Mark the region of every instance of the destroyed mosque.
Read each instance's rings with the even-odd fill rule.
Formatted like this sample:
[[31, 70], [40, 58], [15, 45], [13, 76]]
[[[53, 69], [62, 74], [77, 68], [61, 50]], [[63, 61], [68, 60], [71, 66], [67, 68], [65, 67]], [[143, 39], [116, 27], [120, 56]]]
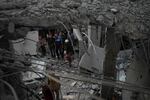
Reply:
[[150, 0], [0, 0], [0, 100], [150, 100], [150, 24]]

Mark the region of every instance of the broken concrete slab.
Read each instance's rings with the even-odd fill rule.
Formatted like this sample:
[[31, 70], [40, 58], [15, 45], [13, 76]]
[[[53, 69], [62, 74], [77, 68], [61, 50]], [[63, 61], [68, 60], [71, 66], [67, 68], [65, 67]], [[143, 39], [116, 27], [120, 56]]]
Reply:
[[83, 55], [81, 59], [79, 64], [80, 68], [83, 68], [95, 73], [101, 74], [103, 71], [103, 63], [105, 55], [105, 53], [104, 48], [102, 48], [95, 46], [93, 48], [92, 44], [88, 49], [88, 54], [86, 53]]

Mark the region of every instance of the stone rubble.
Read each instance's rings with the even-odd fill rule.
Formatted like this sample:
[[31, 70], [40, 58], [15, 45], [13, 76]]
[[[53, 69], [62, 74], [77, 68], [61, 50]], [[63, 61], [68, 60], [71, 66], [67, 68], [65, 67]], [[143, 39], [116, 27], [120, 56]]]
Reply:
[[[149, 0], [145, 1], [145, 0], [138, 1], [136, 2], [132, 2], [128, 0], [93, 0], [89, 1], [85, 0], [62, 0], [64, 1], [58, 0], [41, 0], [43, 1], [37, 0], [24, 0], [24, 3], [28, 6], [24, 9], [19, 9], [20, 11], [18, 12], [18, 8], [13, 10], [3, 12], [3, 10], [0, 11], [0, 17], [20, 17], [24, 16], [29, 17], [39, 17], [43, 16], [50, 17], [57, 17], [58, 19], [63, 21], [63, 19], [67, 20], [68, 23], [79, 24], [82, 22], [80, 19], [83, 19], [82, 16], [91, 20], [94, 19], [101, 22], [109, 26], [114, 18], [118, 19], [116, 20], [118, 24], [117, 29], [118, 33], [123, 33], [121, 34], [128, 35], [129, 33], [129, 36], [136, 39], [146, 34], [149, 30], [149, 13], [148, 15], [149, 9]], [[109, 10], [113, 8], [116, 9], [120, 12], [115, 16], [109, 14]], [[16, 0], [16, 4], [22, 3], [22, 0]], [[1, 1], [0, 2], [1, 4], [5, 3], [6, 4], [5, 0]], [[14, 3], [13, 1], [9, 1], [10, 3]], [[100, 16], [104, 17], [102, 20]], [[89, 24], [87, 23], [81, 23], [83, 24]], [[108, 17], [109, 19], [106, 18]]]

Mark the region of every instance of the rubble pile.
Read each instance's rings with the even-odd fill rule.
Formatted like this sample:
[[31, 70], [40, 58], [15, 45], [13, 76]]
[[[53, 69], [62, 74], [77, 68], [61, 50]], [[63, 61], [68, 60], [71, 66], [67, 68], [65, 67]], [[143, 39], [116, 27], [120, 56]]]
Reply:
[[[42, 85], [49, 85], [49, 79], [51, 79], [53, 83], [59, 83], [59, 88], [61, 83], [61, 91], [59, 91], [61, 94], [60, 98], [68, 98], [76, 100], [87, 100], [96, 99], [103, 95], [101, 92], [101, 88], [105, 91], [105, 87], [111, 86], [110, 91], [114, 90], [121, 92], [120, 89], [144, 94], [150, 94], [149, 88], [134, 84], [130, 84], [130, 80], [129, 79], [125, 84], [126, 78], [127, 69], [129, 78], [130, 79], [130, 75], [139, 74], [135, 72], [130, 71], [129, 64], [133, 69], [136, 65], [143, 70], [135, 81], [144, 79], [146, 81], [149, 74], [149, 69], [140, 66], [149, 66], [149, 55], [148, 57], [149, 46], [150, 18], [150, 0], [0, 0], [0, 40], [1, 48], [8, 49], [6, 50], [0, 49], [0, 81], [5, 81], [2, 83], [10, 84], [9, 86], [14, 88], [20, 100], [24, 100], [26, 98], [30, 100], [38, 99], [39, 100], [43, 97], [42, 90]], [[87, 47], [90, 43], [94, 45], [93, 46], [90, 53], [94, 53], [92, 50], [98, 40], [98, 47], [105, 47], [101, 53], [97, 52], [91, 57], [86, 61], [87, 57], [85, 56], [83, 61], [85, 66], [83, 69], [91, 68], [91, 69], [85, 70], [86, 74], [82, 70], [81, 65], [79, 69], [79, 59], [74, 58], [71, 68], [68, 63], [61, 59], [61, 60], [49, 58], [47, 56], [44, 58], [39, 57], [37, 51], [37, 44], [39, 39], [38, 35], [45, 33], [45, 42], [47, 38], [47, 35], [52, 28], [55, 31], [66, 31], [66, 34], [69, 36], [75, 28], [80, 31], [76, 33], [78, 34], [83, 32], [91, 38], [87, 42]], [[132, 58], [133, 50], [126, 50], [120, 51], [121, 47], [123, 43], [121, 45], [121, 37], [129, 38], [126, 40], [122, 40], [122, 42], [125, 42], [128, 49], [139, 49], [142, 53], [140, 54], [143, 61], [146, 61], [147, 65], [145, 65], [145, 62], [140, 63], [140, 60], [136, 62], [136, 57]], [[0, 83], [0, 95], [0, 99], [9, 100], [13, 97], [12, 93], [9, 90], [4, 84]], [[13, 38], [14, 43], [13, 45], [20, 49], [17, 51], [21, 54], [23, 50], [27, 53], [32, 52], [33, 55], [21, 55], [17, 55], [8, 51], [10, 46], [9, 43]], [[28, 32], [36, 29], [36, 36], [37, 41], [32, 41], [35, 36], [30, 36], [29, 34], [30, 40], [23, 42], [28, 34]], [[140, 48], [137, 43], [133, 43], [137, 40], [142, 42]], [[107, 92], [103, 92], [107, 97], [109, 91], [106, 87]], [[128, 42], [131, 42], [132, 46], [133, 47], [129, 46]], [[131, 81], [133, 81], [135, 78], [131, 76]], [[109, 96], [112, 98], [114, 94], [113, 93]], [[16, 43], [21, 41], [22, 45]], [[52, 75], [56, 73], [57, 78]], [[144, 39], [149, 42], [144, 43]], [[79, 44], [79, 49], [83, 46]], [[96, 72], [90, 71], [92, 68]], [[15, 40], [19, 38], [23, 38], [24, 39]], [[86, 53], [88, 55], [89, 51], [88, 49]], [[134, 58], [135, 62], [131, 62]], [[99, 48], [95, 50], [100, 51]], [[59, 56], [55, 57], [59, 59]], [[147, 76], [144, 71], [148, 74]], [[93, 67], [97, 67], [96, 69]], [[98, 74], [94, 73], [97, 72]]]
[[[0, 79], [8, 82], [15, 90], [17, 94], [18, 96], [19, 94], [19, 99], [22, 100], [26, 97], [26, 93], [22, 87], [20, 86], [23, 85], [24, 85], [22, 78], [22, 76], [21, 72], [23, 72], [29, 69], [28, 65], [29, 66], [30, 66], [30, 62], [27, 61], [24, 57], [15, 55], [8, 51], [1, 49], [0, 50], [0, 70], [1, 74]], [[12, 97], [11, 93], [10, 92], [8, 88], [7, 90], [5, 86], [4, 88], [4, 84], [0, 84], [0, 87], [2, 87], [1, 91], [0, 89], [0, 94], [3, 94], [1, 95], [0, 96], [0, 98], [6, 100], [10, 100], [10, 99], [6, 97]]]
[[[149, 1], [142, 0], [140, 1], [132, 2], [128, 0], [94, 0], [90, 1], [82, 0], [66, 0], [62, 1], [58, 0], [46, 0], [42, 1], [36, 0], [24, 0], [22, 3], [22, 0], [12, 1], [8, 2], [4, 0], [0, 2], [1, 5], [7, 5], [8, 8], [2, 7], [4, 9], [1, 9], [0, 13], [0, 17], [3, 18], [14, 18], [19, 17], [17, 18], [23, 17], [27, 17], [32, 18], [35, 20], [40, 21], [41, 19], [38, 18], [44, 17], [43, 18], [44, 23], [46, 23], [46, 21], [51, 22], [52, 24], [56, 24], [56, 20], [60, 20], [64, 22], [79, 25], [86, 25], [90, 22], [98, 23], [96, 22], [98, 22], [103, 24], [107, 26], [111, 26], [114, 19], [116, 23], [118, 23], [116, 27], [116, 31], [117, 33], [121, 33], [135, 39], [145, 36], [147, 32], [148, 34], [149, 28], [149, 13], [148, 15], [149, 9]], [[117, 11], [118, 12], [115, 16], [110, 13], [111, 8], [113, 12], [113, 9]], [[32, 20], [26, 19], [20, 19], [22, 20], [26, 20], [21, 23], [21, 24], [25, 24], [23, 22], [27, 21], [27, 22]], [[44, 18], [48, 18], [47, 20], [44, 21]], [[33, 26], [35, 26], [39, 23], [37, 23]], [[30, 22], [32, 26], [33, 23]], [[9, 2], [11, 6], [9, 6]], [[49, 26], [49, 23], [48, 25], [45, 26]]]

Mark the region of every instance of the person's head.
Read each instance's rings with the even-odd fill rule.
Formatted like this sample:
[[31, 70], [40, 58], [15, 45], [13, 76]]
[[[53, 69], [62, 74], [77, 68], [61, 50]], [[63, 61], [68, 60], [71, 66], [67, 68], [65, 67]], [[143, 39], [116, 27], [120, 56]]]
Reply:
[[41, 41], [45, 41], [45, 37], [41, 37]]
[[67, 39], [65, 39], [65, 43], [68, 43], [70, 41]]
[[52, 34], [50, 33], [47, 35], [50, 37], [52, 37]]
[[60, 32], [59, 35], [64, 35], [63, 32]]
[[43, 39], [41, 38], [43, 37], [39, 36], [39, 40]]
[[57, 32], [56, 34], [55, 32], [55, 36], [58, 36]]

